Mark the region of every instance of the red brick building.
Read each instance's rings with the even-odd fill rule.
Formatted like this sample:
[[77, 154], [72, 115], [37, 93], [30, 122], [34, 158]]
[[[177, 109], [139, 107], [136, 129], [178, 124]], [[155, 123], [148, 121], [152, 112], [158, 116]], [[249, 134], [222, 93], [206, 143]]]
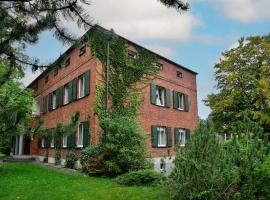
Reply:
[[[92, 56], [90, 47], [84, 45], [80, 48], [72, 47], [65, 52], [66, 58], [60, 69], [50, 68], [46, 70], [35, 80], [28, 86], [35, 91], [36, 101], [36, 106], [35, 115], [44, 119], [45, 127], [54, 128], [58, 122], [64, 123], [68, 123], [71, 117], [76, 111], [80, 111], [80, 124], [75, 134], [62, 139], [62, 155], [63, 163], [68, 147], [75, 147], [78, 154], [82, 148], [91, 144], [97, 144], [99, 140], [100, 129], [98, 122], [98, 118], [93, 109], [96, 92], [96, 86], [101, 80], [102, 66], [101, 62]], [[174, 146], [179, 145], [184, 146], [186, 141], [190, 138], [194, 129], [198, 123], [196, 72], [186, 68], [164, 57], [157, 55], [159, 59], [153, 66], [160, 68], [160, 78], [154, 80], [152, 84], [143, 90], [144, 102], [141, 108], [141, 114], [139, 117], [147, 134], [147, 148], [150, 152], [155, 164], [156, 168], [164, 168], [164, 165], [160, 164], [160, 158], [174, 156]], [[37, 140], [23, 142], [20, 138], [14, 142], [15, 155], [19, 148], [22, 154], [28, 154], [38, 157], [41, 161], [45, 156], [44, 141], [39, 144]], [[129, 56], [136, 58], [136, 49], [144, 47], [142, 47], [126, 39], [129, 46]], [[54, 162], [54, 141], [50, 143], [49, 162]], [[19, 143], [23, 144], [21, 150]], [[171, 162], [168, 158], [165, 162]]]

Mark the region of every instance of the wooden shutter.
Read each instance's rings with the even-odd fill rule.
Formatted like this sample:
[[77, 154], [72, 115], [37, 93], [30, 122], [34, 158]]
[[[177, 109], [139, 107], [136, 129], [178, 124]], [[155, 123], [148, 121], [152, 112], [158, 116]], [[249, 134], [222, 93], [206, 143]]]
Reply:
[[185, 99], [185, 111], [188, 112], [189, 110], [189, 99], [188, 95], [184, 95]]
[[84, 76], [85, 78], [85, 82], [84, 93], [85, 95], [89, 95], [90, 91], [90, 70], [86, 72]]
[[152, 126], [151, 129], [151, 135], [152, 147], [158, 147], [158, 139], [157, 126]]
[[156, 105], [156, 86], [155, 85], [151, 83], [150, 87], [151, 103]]
[[56, 103], [55, 108], [58, 108], [59, 104], [59, 90], [58, 88], [55, 92], [56, 99]]
[[58, 105], [59, 107], [63, 105], [63, 87], [62, 87], [58, 89], [59, 91]]
[[61, 148], [61, 138], [62, 137], [56, 136], [54, 138], [54, 147], [57, 148]]
[[45, 138], [44, 141], [44, 148], [49, 148], [50, 146], [50, 140], [47, 138]]
[[47, 112], [48, 108], [47, 104], [48, 106], [48, 96], [44, 96], [43, 99], [43, 113], [45, 114]]
[[38, 139], [38, 148], [41, 148], [41, 139]]
[[166, 89], [165, 96], [165, 106], [169, 108], [171, 107], [171, 96], [170, 89]]
[[76, 100], [77, 98], [77, 78], [76, 78], [72, 80], [72, 101]]
[[167, 147], [172, 147], [172, 129], [173, 128], [169, 127], [167, 129]]
[[89, 134], [90, 136], [89, 129], [89, 121], [85, 121], [84, 123], [83, 121], [83, 147], [85, 147], [89, 146], [89, 137], [90, 139]]
[[67, 136], [67, 148], [75, 148], [75, 132]]
[[48, 98], [48, 110], [51, 111], [52, 109], [52, 93], [49, 93]]
[[185, 133], [186, 135], [186, 142], [189, 142], [191, 137], [190, 133], [190, 129], [186, 129]]
[[71, 80], [68, 84], [68, 102], [71, 102], [72, 100], [72, 82]]
[[175, 144], [178, 145], [179, 143], [179, 136], [180, 136], [179, 132], [179, 128], [175, 128]]
[[179, 107], [178, 93], [179, 92], [173, 91], [173, 107], [174, 109], [178, 109]]

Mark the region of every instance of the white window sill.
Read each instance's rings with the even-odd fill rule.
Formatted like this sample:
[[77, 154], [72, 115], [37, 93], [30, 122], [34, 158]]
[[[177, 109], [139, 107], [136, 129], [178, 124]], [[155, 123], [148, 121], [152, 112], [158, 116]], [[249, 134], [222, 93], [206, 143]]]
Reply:
[[77, 148], [82, 148], [84, 146], [82, 145], [77, 145]]
[[67, 146], [62, 146], [62, 148], [67, 148]]
[[166, 145], [158, 145], [158, 147], [166, 147]]
[[177, 108], [178, 110], [183, 111], [184, 111], [184, 108]]

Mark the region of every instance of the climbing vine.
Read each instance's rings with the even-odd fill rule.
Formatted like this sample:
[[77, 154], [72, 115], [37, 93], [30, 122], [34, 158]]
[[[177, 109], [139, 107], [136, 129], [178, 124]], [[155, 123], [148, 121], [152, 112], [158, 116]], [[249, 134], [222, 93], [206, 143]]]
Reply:
[[[97, 86], [95, 106], [95, 110], [98, 115], [101, 127], [103, 131], [101, 137], [100, 144], [95, 147], [90, 147], [82, 152], [82, 162], [84, 170], [90, 174], [106, 174], [112, 176], [132, 170], [136, 170], [145, 168], [149, 168], [150, 164], [146, 158], [148, 154], [145, 147], [145, 134], [138, 119], [139, 109], [143, 101], [142, 91], [149, 83], [153, 79], [158, 75], [158, 71], [153, 65], [157, 58], [154, 54], [142, 48], [136, 48], [136, 58], [130, 58], [128, 54], [128, 45], [126, 40], [116, 35], [111, 31], [97, 27], [91, 30], [87, 38], [93, 55], [101, 61], [104, 67], [103, 82]], [[109, 78], [108, 82], [109, 102], [109, 109], [107, 110], [104, 102], [106, 94], [106, 72], [107, 50], [108, 40], [110, 44], [109, 53]]]

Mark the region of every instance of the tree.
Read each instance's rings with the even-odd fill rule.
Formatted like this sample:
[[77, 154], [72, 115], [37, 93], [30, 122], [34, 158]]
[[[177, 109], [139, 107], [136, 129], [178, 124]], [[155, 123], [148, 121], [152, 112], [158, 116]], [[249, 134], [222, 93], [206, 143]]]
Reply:
[[246, 39], [243, 38], [239, 40], [239, 44], [237, 47], [223, 53], [219, 63], [215, 65], [215, 77], [217, 84], [218, 93], [209, 95], [205, 101], [208, 106], [212, 109], [210, 116], [215, 123], [220, 124], [220, 126], [223, 130], [228, 130], [232, 123], [243, 119], [246, 112], [252, 120], [259, 122], [265, 131], [269, 131], [270, 125], [270, 95], [269, 91], [270, 87], [270, 34], [264, 36], [260, 36], [250, 37]]

